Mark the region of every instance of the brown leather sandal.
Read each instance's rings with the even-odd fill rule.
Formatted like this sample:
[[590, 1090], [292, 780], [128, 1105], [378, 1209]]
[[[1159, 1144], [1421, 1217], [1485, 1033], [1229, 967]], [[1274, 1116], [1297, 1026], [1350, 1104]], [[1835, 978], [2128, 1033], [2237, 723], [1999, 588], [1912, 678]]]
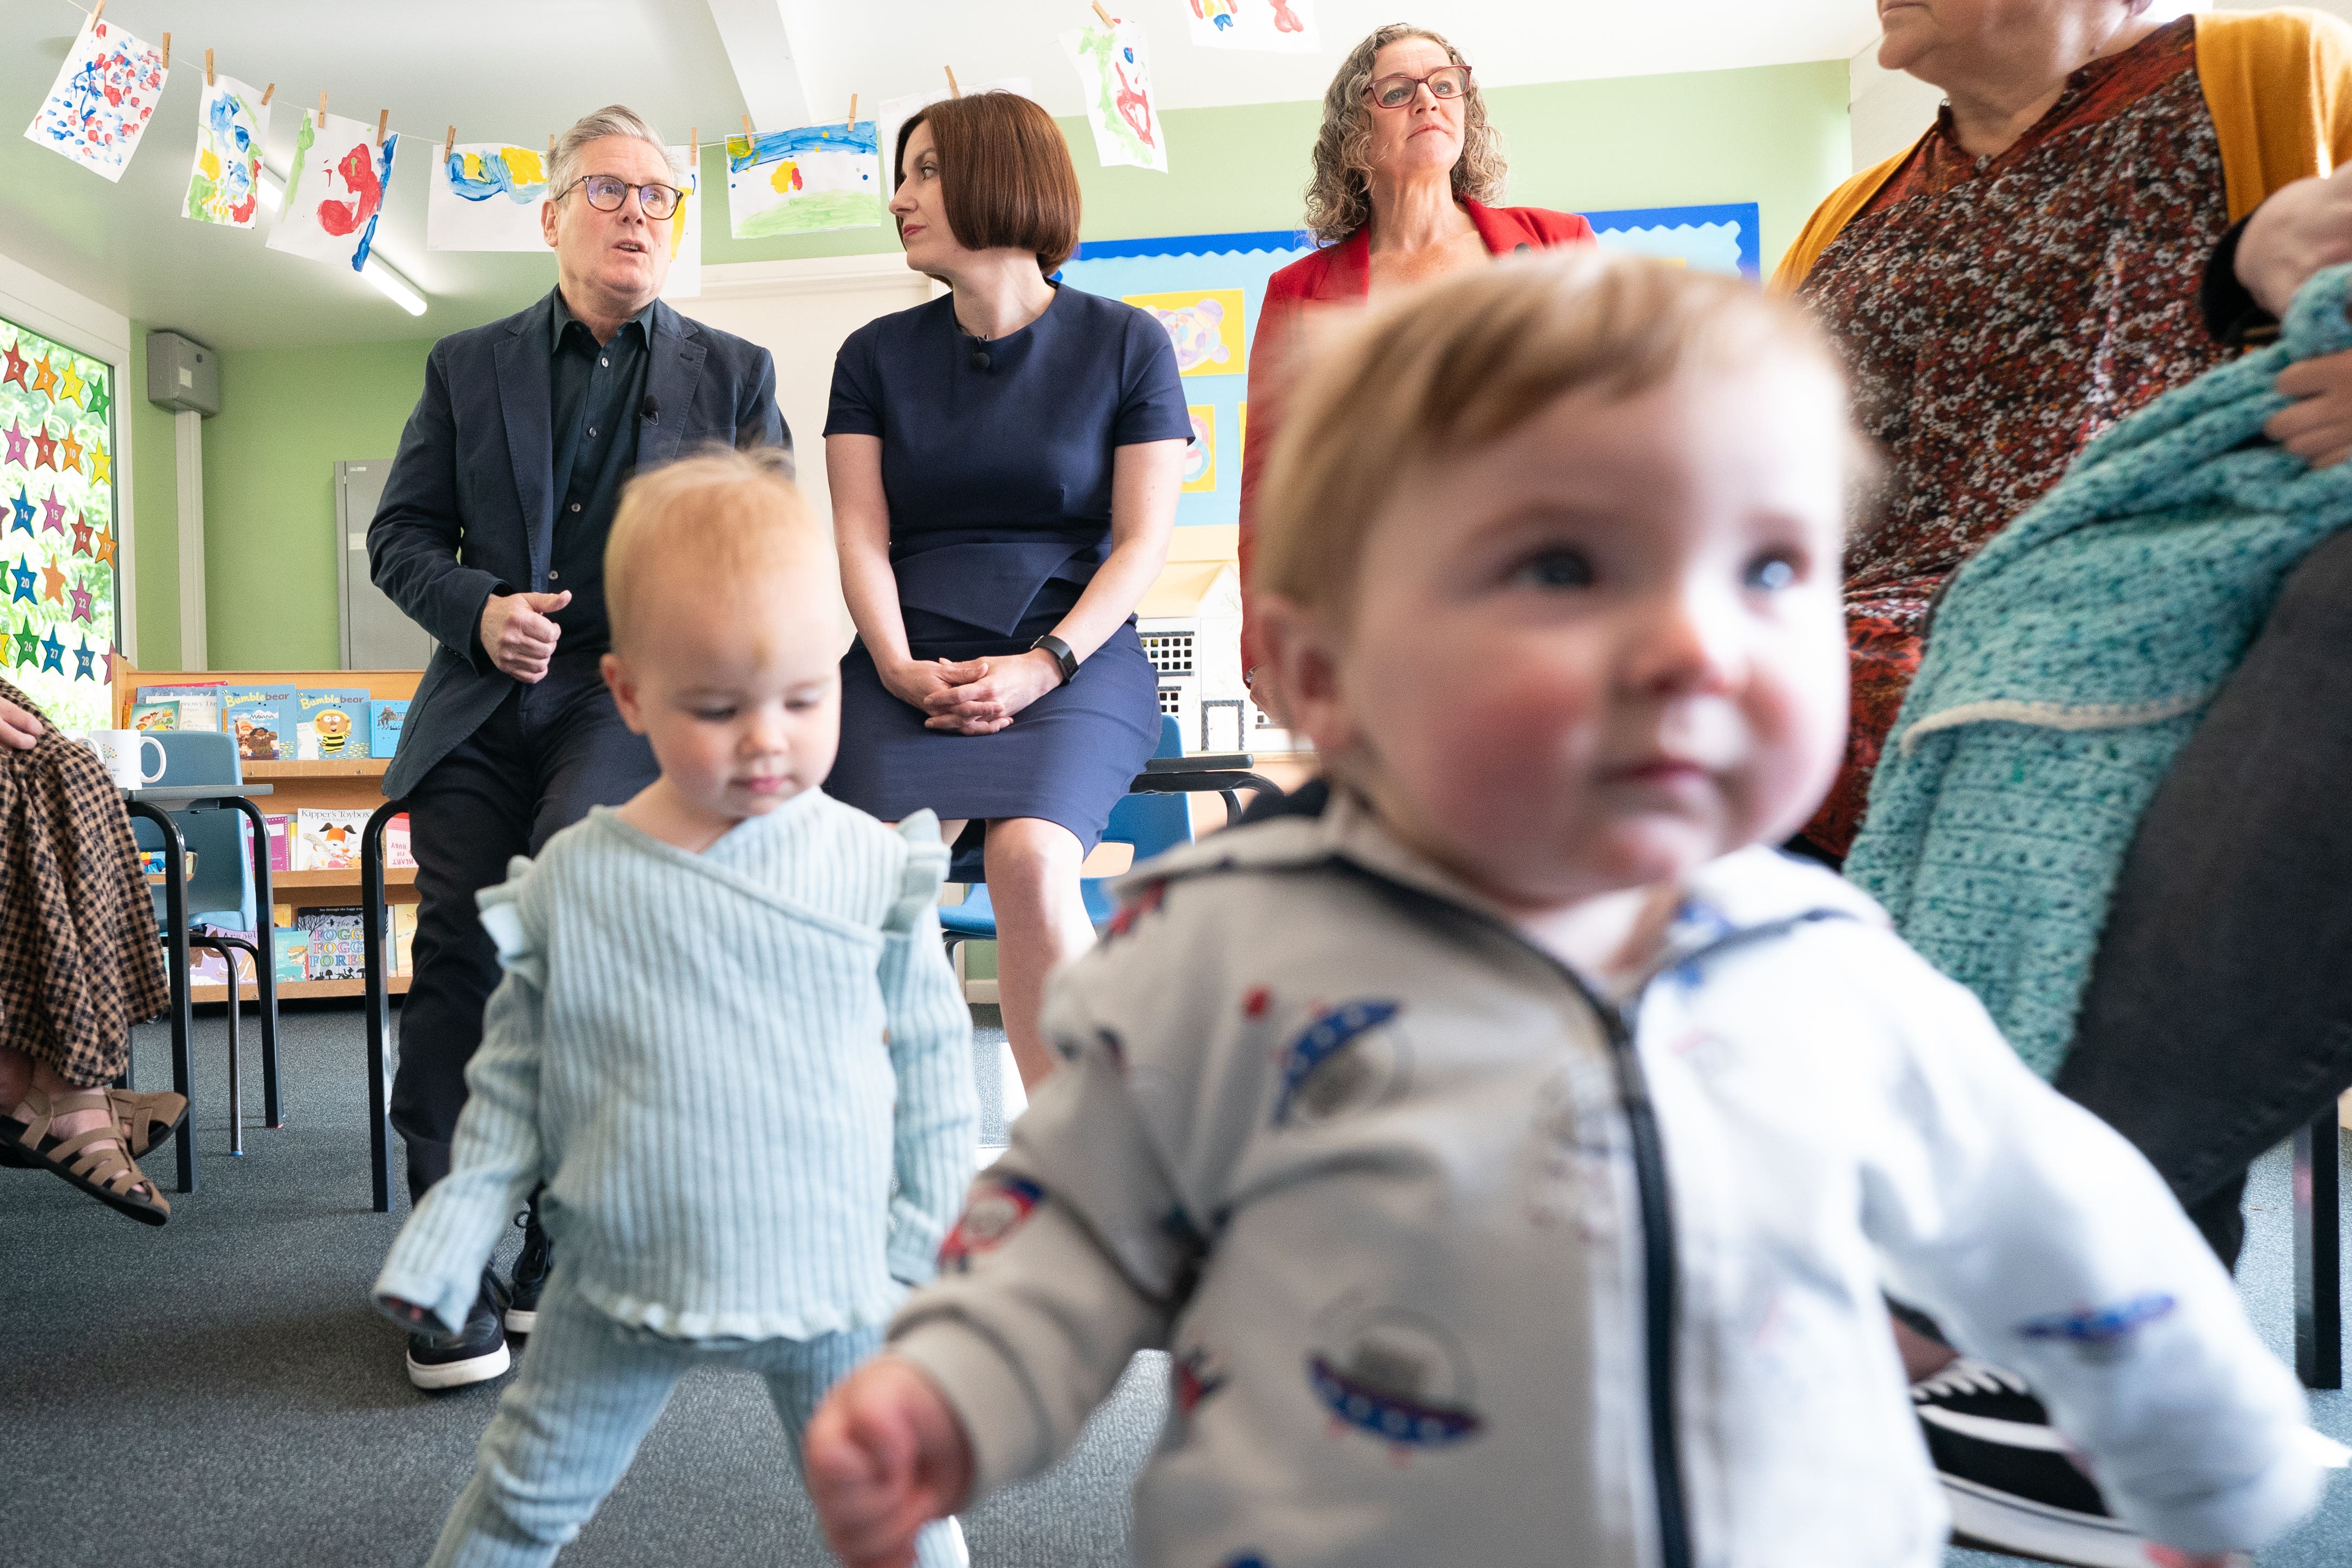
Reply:
[[[116, 1127], [132, 1158], [142, 1156], [167, 1141], [186, 1121], [188, 1106], [185, 1097], [168, 1092], [141, 1092], [109, 1088], [106, 1092], [115, 1114]], [[0, 1113], [0, 1166], [37, 1167], [42, 1163], [15, 1142], [26, 1124]]]
[[27, 1089], [23, 1105], [33, 1113], [30, 1123], [14, 1123], [6, 1134], [16, 1138], [19, 1151], [79, 1189], [145, 1225], [161, 1226], [169, 1219], [170, 1204], [123, 1148], [120, 1128], [113, 1123], [64, 1138], [48, 1135], [56, 1116], [102, 1109], [112, 1110], [105, 1089], [85, 1090], [49, 1095], [36, 1087]]

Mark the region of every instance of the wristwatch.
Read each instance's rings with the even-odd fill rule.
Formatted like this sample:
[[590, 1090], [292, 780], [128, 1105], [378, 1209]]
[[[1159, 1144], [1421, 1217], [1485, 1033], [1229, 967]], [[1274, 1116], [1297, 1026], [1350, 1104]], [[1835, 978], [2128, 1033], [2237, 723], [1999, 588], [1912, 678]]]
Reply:
[[1031, 651], [1046, 651], [1054, 657], [1059, 669], [1063, 684], [1066, 685], [1074, 680], [1079, 667], [1079, 660], [1066, 643], [1050, 632], [1037, 638], [1031, 645]]

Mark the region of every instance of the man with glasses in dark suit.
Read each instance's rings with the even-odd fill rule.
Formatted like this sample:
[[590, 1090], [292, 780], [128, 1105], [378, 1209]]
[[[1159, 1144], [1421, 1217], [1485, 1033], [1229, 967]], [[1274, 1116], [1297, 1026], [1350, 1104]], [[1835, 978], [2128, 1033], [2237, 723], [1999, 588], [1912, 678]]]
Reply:
[[[557, 287], [520, 314], [438, 341], [368, 536], [373, 580], [437, 641], [383, 790], [408, 802], [420, 907], [390, 1112], [405, 1145], [412, 1199], [447, 1173], [467, 1062], [480, 1040], [485, 1004], [500, 978], [495, 946], [477, 916], [476, 892], [503, 880], [510, 856], [537, 853], [550, 836], [599, 805], [621, 804], [657, 774], [647, 741], [626, 729], [599, 674], [609, 643], [601, 577], [606, 533], [625, 480], [711, 442], [789, 447], [768, 350], [686, 319], [658, 301], [690, 172], [677, 169], [659, 135], [635, 112], [616, 104], [582, 119], [557, 141], [541, 219], [557, 263]], [[511, 1286], [485, 1270], [483, 1293], [461, 1333], [411, 1333], [406, 1365], [419, 1388], [451, 1388], [499, 1376], [509, 1364], [505, 1332], [529, 1333], [549, 1256], [534, 1198]]]

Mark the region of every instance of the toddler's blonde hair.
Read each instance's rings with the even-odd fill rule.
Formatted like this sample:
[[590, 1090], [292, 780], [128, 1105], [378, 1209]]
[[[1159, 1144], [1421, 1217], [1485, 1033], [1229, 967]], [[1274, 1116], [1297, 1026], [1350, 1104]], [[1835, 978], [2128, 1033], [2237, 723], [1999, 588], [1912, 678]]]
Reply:
[[819, 533], [789, 475], [788, 460], [781, 451], [761, 448], [749, 452], [718, 447], [632, 478], [625, 489], [608, 535], [604, 565], [604, 586], [613, 650], [625, 659], [659, 629], [648, 622], [654, 587], [667, 573], [689, 572], [709, 586], [711, 598], [759, 590], [808, 570], [811, 557], [825, 558]]
[[1844, 382], [1843, 370], [1827, 338], [1798, 309], [1743, 281], [1651, 258], [1611, 255], [1588, 247], [1500, 261], [1419, 288], [1323, 340], [1307, 352], [1304, 372], [1290, 392], [1258, 513], [1252, 586], [1308, 609], [1345, 612], [1352, 602], [1357, 564], [1368, 530], [1402, 476], [1439, 458], [1454, 459], [1503, 437], [1561, 396], [1587, 391], [1619, 399], [1636, 395], [1685, 372], [1738, 369], [1774, 356], [1814, 362]]

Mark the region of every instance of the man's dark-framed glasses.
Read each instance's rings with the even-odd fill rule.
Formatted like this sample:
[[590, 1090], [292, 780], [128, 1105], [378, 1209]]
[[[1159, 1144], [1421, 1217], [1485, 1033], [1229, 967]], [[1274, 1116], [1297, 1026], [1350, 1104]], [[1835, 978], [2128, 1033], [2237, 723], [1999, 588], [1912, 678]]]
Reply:
[[1418, 88], [1425, 85], [1433, 98], [1442, 100], [1460, 98], [1467, 93], [1472, 69], [1466, 65], [1451, 65], [1419, 78], [1398, 73], [1375, 79], [1368, 85], [1367, 97], [1375, 107], [1389, 110], [1402, 108], [1413, 100]]
[[685, 194], [676, 187], [658, 183], [635, 185], [620, 177], [607, 174], [590, 174], [575, 182], [573, 187], [582, 190], [590, 206], [606, 213], [620, 211], [631, 191], [637, 193], [641, 210], [647, 219], [658, 221], [670, 217]]

